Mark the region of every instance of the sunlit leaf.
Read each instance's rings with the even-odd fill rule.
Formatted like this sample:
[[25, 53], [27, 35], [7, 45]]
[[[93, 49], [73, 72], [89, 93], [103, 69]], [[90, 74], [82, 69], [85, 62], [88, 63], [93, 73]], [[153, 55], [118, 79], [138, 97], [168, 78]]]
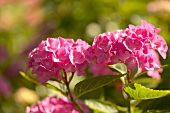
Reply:
[[[58, 90], [60, 90], [65, 93], [67, 92], [67, 90], [66, 85], [60, 83], [55, 81], [48, 81], [46, 84], [47, 87], [51, 89], [55, 88], [53, 89], [56, 90], [60, 89]], [[54, 86], [55, 86], [55, 87], [54, 88]], [[57, 89], [56, 89], [56, 88], [57, 88]]]
[[127, 73], [127, 68], [125, 64], [121, 63], [117, 63], [117, 64], [107, 66], [111, 69], [111, 70], [119, 73], [123, 74]]
[[95, 110], [105, 113], [117, 113], [118, 111], [115, 107], [107, 104], [105, 104], [101, 102], [95, 100], [89, 99], [90, 100], [85, 100], [85, 105], [86, 105], [90, 108], [94, 110]]
[[89, 92], [104, 86], [118, 79], [124, 75], [117, 75], [115, 76], [100, 76], [88, 79], [82, 81], [77, 84], [76, 85], [74, 89], [74, 92], [77, 98]]
[[20, 74], [27, 80], [36, 84], [40, 84], [37, 79], [27, 75], [23, 72], [20, 71]]
[[169, 113], [169, 111], [163, 110], [148, 110], [144, 113]]
[[133, 83], [135, 84], [130, 84], [130, 85], [124, 88], [125, 92], [129, 95], [130, 95], [131, 98], [136, 99], [143, 100], [147, 99], [151, 99], [163, 97], [169, 94], [170, 94], [170, 90], [155, 90], [148, 88], [145, 87], [140, 85], [141, 84], [139, 84]]

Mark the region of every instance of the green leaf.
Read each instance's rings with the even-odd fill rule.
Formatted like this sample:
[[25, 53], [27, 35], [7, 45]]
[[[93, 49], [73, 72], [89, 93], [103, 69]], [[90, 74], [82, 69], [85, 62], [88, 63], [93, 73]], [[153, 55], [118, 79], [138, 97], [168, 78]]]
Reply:
[[146, 77], [141, 77], [134, 80], [133, 82], [136, 83], [143, 85], [149, 88], [156, 88], [161, 81], [162, 80], [159, 80], [152, 78], [148, 76]]
[[127, 73], [127, 68], [125, 64], [123, 63], [118, 63], [116, 64], [107, 66], [111, 69], [111, 70], [119, 73], [123, 74]]
[[[40, 84], [46, 86], [46, 87], [54, 90], [64, 95], [66, 95], [65, 92], [66, 94], [66, 90], [64, 89], [66, 89], [64, 85], [58, 82], [55, 83], [55, 85], [53, 85], [52, 81], [48, 81], [48, 83], [42, 84]], [[23, 77], [29, 81], [34, 83], [40, 85], [39, 81], [35, 78], [31, 76], [26, 75], [24, 72], [20, 72], [20, 73]]]
[[89, 92], [102, 87], [118, 79], [124, 75], [117, 75], [115, 76], [98, 76], [93, 78], [87, 79], [82, 81], [77, 84], [76, 85], [74, 89], [74, 92], [77, 98], [78, 98], [83, 95]]
[[108, 104], [105, 104], [96, 100], [88, 99], [90, 100], [85, 100], [85, 105], [86, 105], [90, 108], [96, 111], [100, 111], [100, 113], [117, 113], [118, 111], [115, 107]]
[[67, 93], [67, 89], [65, 84], [61, 84], [60, 82], [54, 81], [49, 80], [45, 85], [47, 87], [51, 89], [58, 90], [63, 91], [61, 92]]
[[[140, 73], [135, 75], [133, 79], [135, 79], [141, 76], [142, 75], [146, 74], [148, 71], [149, 70], [147, 70], [140, 72]], [[160, 68], [164, 68], [170, 67], [170, 65], [168, 64], [164, 65], [161, 65]], [[159, 68], [154, 68], [154, 70], [158, 70]]]
[[128, 86], [124, 88], [125, 92], [133, 99], [138, 99], [136, 100], [140, 99], [139, 100], [151, 99], [163, 97], [169, 94], [170, 94], [170, 90], [155, 90], [148, 88], [145, 87], [140, 85], [141, 84], [132, 83], [134, 84], [131, 84]]
[[96, 89], [85, 94], [78, 98], [83, 99], [97, 99], [101, 98], [104, 94], [104, 90], [102, 86], [101, 88]]
[[170, 95], [167, 95], [167, 96], [160, 98], [156, 99], [144, 100], [139, 103], [138, 107], [144, 111], [145, 112], [146, 111], [148, 111], [151, 110], [149, 111], [154, 110], [163, 110], [164, 112], [162, 113], [166, 113], [166, 111], [170, 111]]
[[23, 72], [20, 71], [20, 74], [27, 80], [36, 84], [40, 84], [38, 80], [37, 79], [27, 75]]
[[144, 113], [169, 113], [169, 111], [163, 110], [148, 110]]

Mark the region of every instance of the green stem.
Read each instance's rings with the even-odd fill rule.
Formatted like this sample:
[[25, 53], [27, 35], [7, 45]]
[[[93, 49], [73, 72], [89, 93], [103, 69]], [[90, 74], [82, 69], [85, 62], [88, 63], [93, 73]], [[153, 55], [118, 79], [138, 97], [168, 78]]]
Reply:
[[130, 101], [131, 101], [128, 96], [128, 113], [131, 113], [131, 105]]
[[[128, 72], [126, 76], [126, 81], [124, 85], [126, 86], [130, 85], [128, 84], [131, 83], [132, 75], [132, 70], [128, 70]], [[127, 102], [128, 106], [127, 104], [128, 108], [128, 113], [131, 113], [131, 103], [130, 102], [131, 100], [128, 94], [127, 96], [129, 97], [127, 98], [128, 104]]]
[[131, 69], [130, 71], [129, 69], [127, 76], [128, 85], [130, 82], [131, 84], [132, 73]]
[[70, 89], [68, 80], [67, 79], [67, 75], [65, 71], [64, 72], [64, 78], [65, 78], [64, 82], [67, 88], [69, 98], [72, 102], [73, 98], [74, 97], [72, 97]]
[[[139, 77], [140, 76], [146, 73], [147, 73], [148, 70], [146, 70], [139, 73], [136, 73], [132, 79], [132, 81]], [[160, 68], [161, 68], [165, 68], [170, 67], [170, 64], [165, 64], [167, 65], [161, 65]], [[159, 68], [155, 68], [154, 70], [158, 70]]]
[[74, 103], [81, 113], [85, 113], [81, 107], [77, 104], [76, 100], [73, 99], [72, 102]]
[[65, 71], [64, 72], [64, 78], [65, 78], [64, 82], [67, 88], [69, 97], [72, 102], [74, 103], [77, 108], [81, 113], [85, 113], [81, 107], [77, 104], [76, 100], [74, 100], [72, 95], [71, 92], [69, 85], [73, 77], [74, 73], [72, 73], [72, 75], [69, 80], [68, 82], [67, 77], [67, 75]]
[[72, 72], [72, 74], [70, 78], [69, 79], [68, 83], [70, 83], [74, 76], [74, 72]]

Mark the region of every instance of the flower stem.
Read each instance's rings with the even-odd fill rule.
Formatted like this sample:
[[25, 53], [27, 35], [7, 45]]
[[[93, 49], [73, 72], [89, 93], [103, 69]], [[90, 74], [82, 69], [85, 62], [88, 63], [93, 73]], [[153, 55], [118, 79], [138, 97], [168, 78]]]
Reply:
[[64, 72], [64, 79], [65, 77], [64, 82], [67, 88], [69, 98], [72, 102], [73, 98], [74, 97], [72, 97], [70, 89], [68, 80], [67, 79], [67, 75], [65, 71]]
[[[126, 86], [130, 85], [128, 84], [131, 83], [132, 75], [132, 70], [129, 70], [126, 77], [127, 79], [127, 81], [125, 85]], [[130, 104], [131, 98], [130, 100], [129, 94], [127, 99], [128, 103], [128, 106], [127, 104], [128, 108], [128, 113], [131, 113], [131, 102]]]
[[128, 84], [131, 83], [132, 74], [132, 70], [129, 70], [127, 76]]
[[64, 72], [64, 78], [65, 78], [64, 82], [66, 86], [68, 91], [68, 95], [70, 99], [75, 105], [77, 108], [81, 113], [85, 113], [82, 109], [78, 104], [76, 101], [77, 100], [74, 100], [72, 95], [71, 92], [69, 85], [74, 75], [74, 74], [73, 72], [69, 80], [67, 80], [67, 75], [65, 71]]
[[131, 106], [130, 99], [128, 99], [128, 113], [131, 113]]
[[70, 78], [69, 79], [68, 83], [70, 83], [74, 76], [74, 72], [72, 72], [72, 74]]
[[76, 101], [76, 100], [73, 99], [72, 102], [74, 103], [81, 113], [85, 113], [81, 107], [80, 107]]

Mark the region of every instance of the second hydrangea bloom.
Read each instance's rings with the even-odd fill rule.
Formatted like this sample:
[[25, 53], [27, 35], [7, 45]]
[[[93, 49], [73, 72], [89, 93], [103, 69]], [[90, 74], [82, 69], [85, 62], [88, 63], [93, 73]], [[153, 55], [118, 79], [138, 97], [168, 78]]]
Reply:
[[[153, 51], [157, 50], [164, 59], [166, 58], [166, 53], [168, 49], [168, 47], [165, 41], [158, 33], [161, 29], [156, 28], [152, 25], [146, 22], [147, 21], [142, 21], [142, 25], [140, 26], [129, 25], [129, 28], [127, 28], [123, 30], [118, 30], [114, 32], [107, 32], [95, 37], [93, 44], [90, 48], [88, 48], [86, 52], [87, 60], [89, 62], [95, 62], [98, 64], [105, 62], [108, 64], [114, 64], [120, 62], [125, 63], [128, 69], [131, 70], [137, 67], [143, 70], [150, 70], [149, 74], [151, 74], [151, 70], [154, 70], [154, 68], [160, 68], [160, 65], [159, 58], [154, 56], [157, 53], [153, 52]], [[158, 78], [160, 77], [156, 77], [154, 78]]]

